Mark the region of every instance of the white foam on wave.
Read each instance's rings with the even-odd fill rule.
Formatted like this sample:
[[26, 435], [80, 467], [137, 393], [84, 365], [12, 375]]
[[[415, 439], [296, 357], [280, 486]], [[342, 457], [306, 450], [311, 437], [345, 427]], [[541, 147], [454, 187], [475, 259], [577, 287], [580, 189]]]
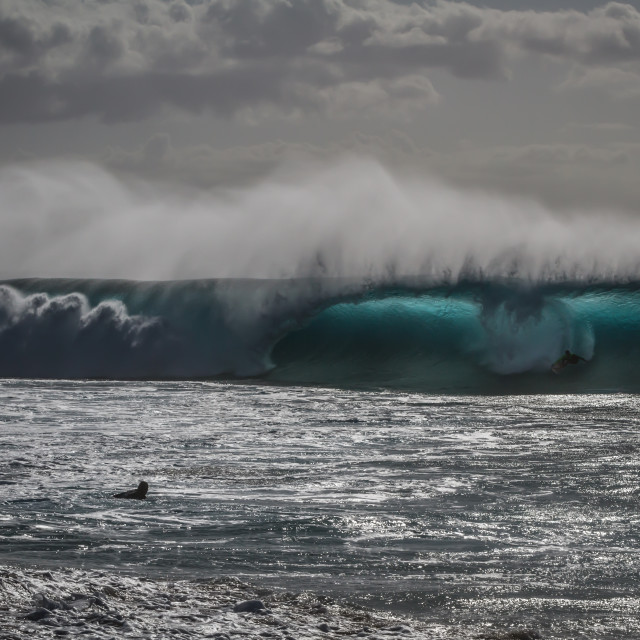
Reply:
[[[206, 298], [194, 314], [186, 313], [181, 304], [183, 298], [176, 299], [174, 305], [165, 302], [162, 295], [151, 301], [144, 314], [133, 314], [123, 300], [113, 299], [102, 300], [93, 306], [82, 292], [58, 295], [43, 293], [25, 294], [10, 286], [0, 284], [0, 350], [3, 355], [0, 365], [0, 376], [53, 377], [106, 377], [111, 378], [212, 376], [221, 374], [254, 375], [264, 372], [269, 366], [267, 357], [268, 337], [271, 324], [262, 320], [258, 309], [254, 311], [253, 324], [246, 317], [243, 324], [225, 316], [233, 312], [227, 301]], [[204, 323], [198, 312], [207, 313]]]
[[515, 276], [532, 279], [636, 279], [640, 274], [639, 220], [609, 211], [557, 214], [537, 202], [451, 187], [432, 178], [399, 177], [372, 160], [349, 157], [331, 165], [305, 164], [286, 166], [262, 182], [239, 190], [196, 191], [140, 182], [124, 182], [94, 164], [56, 162], [0, 168], [0, 277], [77, 277], [155, 279], [231, 277], [271, 278], [317, 276], [369, 278], [381, 280], [403, 276], [456, 279], [471, 274], [493, 277]]
[[577, 317], [568, 301], [549, 300], [536, 312], [525, 308], [523, 317], [518, 317], [518, 313], [508, 309], [504, 304], [485, 312], [482, 318], [483, 335], [480, 343], [471, 345], [470, 350], [479, 353], [479, 360], [491, 371], [504, 375], [528, 372], [546, 372], [567, 348], [578, 353], [588, 361], [593, 358], [595, 346], [595, 337], [593, 327]]

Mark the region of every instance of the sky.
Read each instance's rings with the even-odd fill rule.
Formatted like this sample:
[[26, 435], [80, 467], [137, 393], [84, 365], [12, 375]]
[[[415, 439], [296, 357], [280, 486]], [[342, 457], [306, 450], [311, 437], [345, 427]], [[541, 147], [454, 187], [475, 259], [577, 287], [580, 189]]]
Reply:
[[480, 2], [383, 0], [3, 0], [0, 6], [0, 167], [79, 161], [94, 164], [119, 177], [206, 190], [250, 185], [301, 161], [330, 164], [346, 157], [373, 159], [397, 174], [435, 178], [453, 186], [526, 198], [557, 210], [612, 209], [638, 216], [640, 208], [640, 2], [599, 2], [595, 0], [484, 0]]

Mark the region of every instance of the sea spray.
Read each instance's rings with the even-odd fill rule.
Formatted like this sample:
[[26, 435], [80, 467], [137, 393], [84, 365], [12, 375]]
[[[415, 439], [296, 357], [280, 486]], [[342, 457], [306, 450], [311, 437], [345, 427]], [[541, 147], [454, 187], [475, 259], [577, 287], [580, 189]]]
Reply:
[[296, 170], [281, 171], [243, 189], [189, 190], [173, 186], [121, 180], [93, 164], [56, 162], [0, 168], [0, 278], [37, 277], [124, 278], [140, 280], [211, 278], [275, 278], [334, 277], [367, 279], [378, 283], [408, 277], [430, 278], [433, 282], [478, 278], [515, 278], [532, 281], [635, 281], [640, 275], [639, 220], [612, 211], [555, 212], [533, 201], [456, 188], [429, 177], [418, 179], [394, 174], [372, 160], [347, 158], [330, 165], [300, 163]]

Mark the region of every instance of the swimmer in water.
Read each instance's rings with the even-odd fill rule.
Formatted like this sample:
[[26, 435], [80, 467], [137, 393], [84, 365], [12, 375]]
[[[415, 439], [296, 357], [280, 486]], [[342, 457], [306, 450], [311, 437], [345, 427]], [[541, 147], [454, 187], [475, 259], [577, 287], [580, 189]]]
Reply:
[[149, 487], [147, 482], [141, 481], [139, 484], [137, 489], [115, 494], [112, 496], [115, 498], [138, 499], [139, 500], [146, 499], [146, 495]]

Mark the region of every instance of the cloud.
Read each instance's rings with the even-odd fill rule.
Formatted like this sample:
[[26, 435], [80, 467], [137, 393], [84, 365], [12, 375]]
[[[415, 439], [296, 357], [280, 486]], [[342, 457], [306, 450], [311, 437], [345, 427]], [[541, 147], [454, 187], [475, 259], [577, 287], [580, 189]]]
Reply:
[[560, 86], [561, 89], [604, 92], [611, 97], [621, 100], [640, 97], [640, 74], [635, 71], [616, 68], [596, 67], [577, 70], [571, 73]]
[[613, 2], [586, 13], [575, 11], [541, 12], [528, 11], [522, 12], [513, 11], [496, 13], [492, 20], [486, 20], [476, 33], [477, 38], [490, 40], [501, 37], [521, 51], [566, 59], [586, 65], [601, 65], [640, 60], [640, 13], [630, 5]]
[[531, 198], [558, 209], [590, 209], [596, 206], [613, 206], [623, 210], [635, 211], [640, 197], [637, 175], [640, 164], [640, 145], [627, 142], [601, 145], [573, 144], [540, 144], [517, 146], [475, 147], [467, 144], [448, 152], [423, 147], [401, 130], [389, 129], [382, 134], [374, 135], [358, 132], [323, 146], [279, 141], [243, 146], [221, 147], [205, 144], [185, 146], [174, 145], [167, 133], [155, 134], [136, 148], [111, 148], [100, 160], [112, 171], [124, 176], [136, 176], [185, 188], [247, 187], [275, 173], [286, 175], [296, 172], [296, 167], [320, 164], [329, 166], [348, 158], [374, 159], [397, 175], [414, 176], [419, 181], [435, 174], [451, 184]]
[[10, 18], [5, 18], [0, 21], [0, 44], [4, 50], [24, 57], [31, 57], [34, 53], [36, 48], [35, 41], [27, 23], [23, 20]]
[[[40, 0], [4, 0], [0, 14], [0, 122], [32, 122], [96, 116], [110, 122], [142, 119], [167, 108], [196, 113], [206, 110], [225, 116], [264, 109], [289, 114], [311, 111], [338, 114], [392, 113], [413, 108], [426, 108], [438, 101], [438, 93], [428, 75], [437, 68], [463, 79], [508, 79], [518, 56], [544, 56], [577, 66], [584, 78], [594, 78], [606, 68], [620, 74], [635, 73], [627, 67], [640, 61], [640, 12], [630, 5], [612, 2], [591, 11], [501, 11], [448, 0], [437, 0], [428, 4], [398, 4], [390, 0], [262, 0], [145, 1], [51, 0], [44, 7]], [[567, 88], [580, 83], [567, 81]]]
[[174, 147], [168, 134], [161, 132], [153, 135], [139, 147], [132, 149], [113, 147], [109, 149], [101, 160], [110, 169], [124, 175], [136, 175], [140, 177], [204, 188], [226, 185], [238, 186], [252, 183], [263, 178], [284, 163], [296, 164], [294, 158], [325, 158], [329, 152], [325, 149], [300, 144], [286, 143], [278, 140], [256, 145], [220, 148], [205, 144], [200, 144], [183, 147]]
[[540, 165], [545, 167], [572, 164], [589, 164], [594, 165], [627, 164], [630, 160], [629, 155], [619, 149], [611, 149], [592, 147], [585, 145], [555, 144], [533, 144], [522, 147], [506, 147], [497, 149], [492, 153], [495, 159], [511, 165], [516, 164], [529, 167]]
[[88, 36], [86, 44], [86, 55], [101, 68], [105, 67], [119, 59], [124, 54], [125, 48], [123, 43], [114, 30], [103, 25], [99, 25], [92, 28]]
[[174, 2], [169, 8], [169, 17], [176, 22], [186, 22], [192, 19], [192, 13], [188, 5], [182, 2]]
[[24, 16], [4, 16], [0, 11], [0, 73], [4, 74], [13, 70], [19, 70], [28, 69], [41, 61], [54, 50], [64, 46], [72, 41], [72, 34], [67, 24], [55, 21], [44, 28], [39, 28], [36, 23]]
[[130, 121], [153, 115], [167, 105], [198, 113], [207, 108], [221, 115], [230, 115], [244, 107], [259, 106], [262, 102], [281, 104], [283, 108], [287, 105], [278, 69], [249, 68], [243, 71], [223, 71], [213, 74], [196, 76], [174, 73], [149, 73], [138, 76], [130, 75], [89, 78], [80, 83], [69, 80], [51, 83], [38, 74], [20, 75], [8, 75], [0, 80], [0, 94], [8, 97], [0, 102], [0, 120], [6, 122], [34, 122], [46, 120], [58, 120], [97, 115], [107, 122]]
[[593, 131], [599, 131], [607, 133], [626, 133], [635, 129], [632, 126], [621, 122], [604, 122], [586, 123], [575, 122], [568, 124], [569, 128], [590, 130]]
[[431, 158], [429, 164], [432, 171], [458, 185], [529, 197], [558, 209], [568, 209], [582, 212], [599, 207], [613, 207], [630, 212], [637, 212], [637, 204], [640, 198], [640, 188], [635, 177], [640, 166], [640, 145], [631, 143], [597, 145], [556, 143], [486, 148], [471, 147], [448, 153], [438, 154]]

